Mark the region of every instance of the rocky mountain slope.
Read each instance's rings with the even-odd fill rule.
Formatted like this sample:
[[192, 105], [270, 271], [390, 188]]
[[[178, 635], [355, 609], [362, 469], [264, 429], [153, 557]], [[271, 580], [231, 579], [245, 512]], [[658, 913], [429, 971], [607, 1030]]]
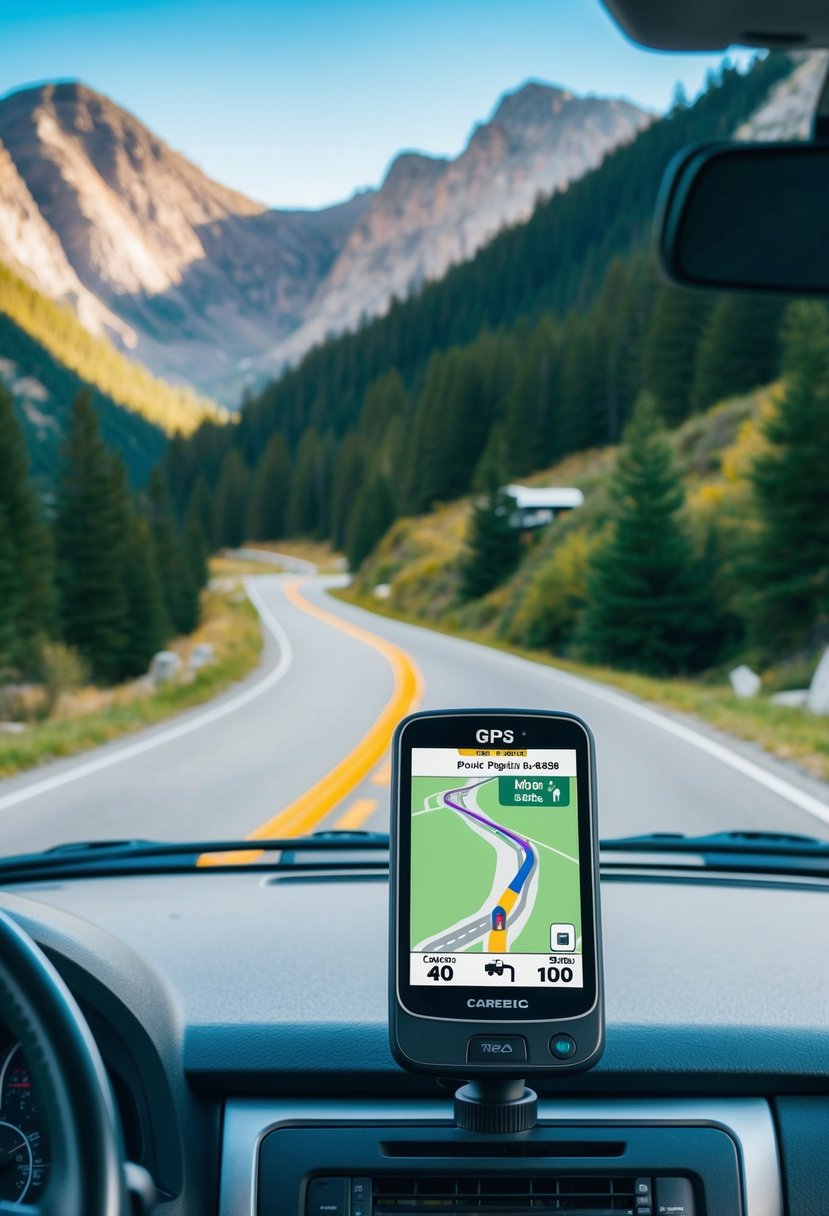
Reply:
[[794, 54], [797, 65], [792, 73], [776, 85], [765, 102], [748, 121], [742, 124], [735, 133], [735, 138], [747, 140], [792, 140], [809, 138], [812, 115], [816, 106], [829, 61], [829, 53], [822, 51]]
[[530, 84], [503, 99], [490, 121], [476, 128], [464, 152], [454, 162], [407, 152], [394, 162], [380, 190], [319, 211], [273, 211], [213, 181], [120, 107], [82, 84], [66, 83], [21, 90], [0, 102], [0, 257], [49, 297], [69, 302], [88, 329], [112, 338], [161, 376], [189, 383], [235, 404], [245, 379], [274, 372], [287, 360], [294, 360], [329, 331], [352, 327], [362, 317], [383, 311], [394, 294], [402, 295], [472, 254], [501, 227], [527, 217], [537, 196], [562, 188], [596, 164], [609, 148], [632, 138], [652, 117], [627, 102], [578, 97], [548, 85]]
[[[6, 159], [0, 166], [0, 210], [0, 259], [11, 261], [43, 294], [72, 303], [87, 326], [114, 337], [157, 373], [208, 388], [234, 370], [240, 358], [256, 352], [296, 326], [364, 204], [362, 197], [323, 212], [274, 212], [211, 180], [187, 159], [167, 146], [134, 117], [84, 85], [71, 83], [26, 89], [0, 101], [0, 134]], [[88, 292], [98, 303], [98, 310], [85, 306]]]
[[455, 160], [437, 159], [411, 152], [400, 155], [352, 231], [340, 255], [311, 303], [307, 322], [272, 352], [276, 363], [293, 362], [327, 334], [353, 328], [362, 317], [382, 313], [393, 295], [403, 297], [425, 281], [440, 278], [451, 265], [468, 259], [504, 226], [528, 219], [539, 195], [550, 196], [597, 165], [611, 148], [631, 141], [653, 117], [630, 103], [617, 99], [582, 98], [557, 87], [531, 82], [501, 100], [491, 120], [477, 127], [461, 155]]

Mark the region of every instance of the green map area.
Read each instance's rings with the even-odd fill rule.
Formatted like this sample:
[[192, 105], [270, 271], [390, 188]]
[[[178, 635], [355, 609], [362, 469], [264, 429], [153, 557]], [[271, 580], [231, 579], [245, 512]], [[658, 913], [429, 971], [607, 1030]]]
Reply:
[[485, 779], [413, 777], [412, 782], [412, 850], [411, 949], [455, 953], [475, 950], [548, 954], [551, 950], [551, 927], [557, 923], [573, 927], [571, 954], [581, 952], [581, 940], [576, 779], [521, 773]]

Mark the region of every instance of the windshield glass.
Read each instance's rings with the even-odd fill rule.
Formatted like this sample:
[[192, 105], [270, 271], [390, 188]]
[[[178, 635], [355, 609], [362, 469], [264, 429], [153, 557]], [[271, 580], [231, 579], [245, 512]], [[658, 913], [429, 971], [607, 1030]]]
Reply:
[[829, 839], [829, 314], [823, 302], [682, 290], [660, 278], [650, 234], [660, 180], [676, 151], [698, 142], [805, 138], [827, 64], [825, 53], [656, 54], [632, 46], [596, 0], [374, 4], [81, 0], [69, 5], [16, 0], [0, 14], [0, 856], [86, 841], [223, 841], [388, 829], [391, 731], [414, 708], [494, 706], [569, 710], [589, 722], [597, 741], [601, 835], [609, 838], [653, 833], [784, 832]]

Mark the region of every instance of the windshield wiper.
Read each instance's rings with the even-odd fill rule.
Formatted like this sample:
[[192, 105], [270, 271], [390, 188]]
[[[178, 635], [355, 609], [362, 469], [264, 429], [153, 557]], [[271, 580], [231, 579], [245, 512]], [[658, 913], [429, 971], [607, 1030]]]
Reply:
[[[726, 831], [695, 836], [680, 833], [658, 832], [600, 841], [601, 853], [668, 854], [682, 854], [695, 855], [705, 867], [737, 871], [782, 871], [807, 875], [829, 873], [829, 842], [813, 837], [789, 833], [761, 831]], [[652, 865], [659, 865], [655, 858]]]
[[283, 869], [325, 871], [388, 870], [388, 834], [363, 831], [321, 831], [305, 837], [172, 842], [141, 839], [81, 841], [60, 844], [43, 851], [0, 858], [0, 883], [88, 876], [106, 876], [145, 870], [172, 872], [189, 872], [197, 868], [201, 858], [207, 858], [205, 869], [225, 870], [239, 867], [278, 870]]

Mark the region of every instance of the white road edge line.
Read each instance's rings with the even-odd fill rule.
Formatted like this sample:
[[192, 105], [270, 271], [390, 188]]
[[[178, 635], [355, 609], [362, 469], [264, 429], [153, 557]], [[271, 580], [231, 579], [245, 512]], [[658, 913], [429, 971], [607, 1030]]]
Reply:
[[[598, 682], [572, 675], [559, 668], [507, 653], [467, 639], [450, 639], [478, 651], [483, 650], [487, 655], [499, 662], [542, 669], [555, 679], [601, 701], [621, 709], [676, 737], [711, 756], [825, 823], [829, 823], [829, 805], [725, 746], [655, 710], [617, 693]], [[421, 630], [427, 628], [407, 622], [400, 622], [406, 629]], [[365, 609], [361, 609], [369, 616], [374, 615]], [[436, 634], [443, 639], [447, 635]]]
[[558, 849], [542, 841], [537, 840], [527, 835], [526, 839], [531, 843], [540, 846], [577, 865], [579, 864], [578, 859], [573, 857]]
[[268, 691], [285, 676], [293, 661], [293, 652], [287, 633], [267, 607], [253, 584], [245, 579], [245, 591], [256, 609], [260, 619], [279, 647], [279, 660], [271, 672], [257, 683], [234, 698], [188, 719], [164, 731], [142, 739], [111, 753], [78, 765], [63, 773], [34, 783], [0, 798], [0, 811], [93, 774], [187, 735], [240, 709]]
[[824, 822], [829, 824], [829, 805], [770, 772], [731, 749], [664, 715], [588, 680], [584, 680], [555, 668], [550, 668], [560, 680], [612, 705], [616, 706], [678, 738], [715, 758]]

